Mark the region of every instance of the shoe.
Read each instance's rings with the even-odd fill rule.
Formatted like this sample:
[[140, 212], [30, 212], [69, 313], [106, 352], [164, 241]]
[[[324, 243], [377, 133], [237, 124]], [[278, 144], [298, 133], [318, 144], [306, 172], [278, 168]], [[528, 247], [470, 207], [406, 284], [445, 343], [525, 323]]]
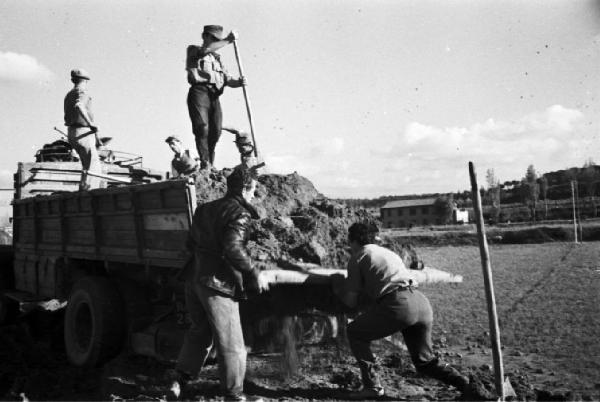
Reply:
[[383, 387], [376, 387], [372, 388], [363, 388], [358, 391], [352, 392], [348, 395], [349, 399], [354, 400], [363, 400], [376, 399], [384, 396], [385, 392]]
[[449, 385], [453, 386], [462, 392], [469, 384], [469, 378], [460, 373], [460, 372], [449, 364], [440, 361], [436, 359], [425, 366], [418, 369], [418, 372], [425, 375], [439, 380]]

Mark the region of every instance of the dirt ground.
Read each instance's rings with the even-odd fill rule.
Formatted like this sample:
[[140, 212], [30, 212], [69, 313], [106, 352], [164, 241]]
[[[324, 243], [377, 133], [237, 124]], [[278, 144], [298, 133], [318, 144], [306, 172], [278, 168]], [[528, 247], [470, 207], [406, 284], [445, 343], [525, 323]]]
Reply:
[[[505, 370], [520, 400], [600, 400], [599, 332], [600, 280], [597, 262], [600, 258], [600, 242], [575, 246], [567, 243], [491, 246], [499, 318], [501, 327]], [[34, 313], [16, 324], [0, 328], [0, 400], [121, 400], [174, 400], [176, 396], [165, 373], [173, 364], [124, 353], [102, 368], [86, 369], [71, 367], [66, 360], [62, 344], [62, 312], [50, 314]], [[374, 217], [360, 210], [353, 210], [324, 198], [308, 180], [296, 174], [284, 176], [269, 175], [261, 178], [257, 199], [261, 220], [255, 221], [249, 245], [251, 257], [267, 267], [301, 260], [331, 267], [343, 267], [348, 258], [345, 242], [347, 226], [354, 221], [374, 222]], [[492, 398], [493, 380], [487, 316], [478, 247], [424, 247], [417, 250], [394, 241], [392, 237], [386, 239], [390, 247], [402, 254], [407, 264], [417, 266], [420, 258], [428, 265], [465, 277], [464, 283], [454, 285], [442, 284], [422, 287], [423, 291], [431, 301], [435, 312], [434, 347], [440, 358], [452, 364], [478, 384], [479, 397]], [[246, 392], [271, 400], [345, 400], [359, 385], [359, 374], [343, 337], [332, 339], [307, 328], [298, 330], [298, 343], [284, 355], [282, 346], [260, 347], [249, 354]], [[379, 341], [375, 346], [380, 358], [381, 373], [388, 400], [454, 400], [465, 398], [454, 388], [416, 374], [402, 343], [393, 339]], [[218, 382], [216, 365], [206, 366], [197, 382], [191, 385], [191, 395], [200, 400], [217, 399]], [[219, 198], [224, 192], [224, 175], [220, 172], [210, 172], [197, 178], [198, 202]]]

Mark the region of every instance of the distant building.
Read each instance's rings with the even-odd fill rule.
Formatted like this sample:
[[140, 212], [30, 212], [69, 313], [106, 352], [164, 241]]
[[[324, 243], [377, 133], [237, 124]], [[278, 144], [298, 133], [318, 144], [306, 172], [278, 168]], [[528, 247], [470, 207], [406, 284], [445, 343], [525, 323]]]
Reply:
[[456, 223], [465, 224], [469, 223], [469, 213], [468, 209], [462, 208], [455, 208], [453, 211], [453, 223]]
[[436, 214], [434, 206], [437, 198], [424, 198], [420, 199], [413, 199], [390, 201], [385, 204], [381, 209], [382, 226], [385, 228], [391, 228], [408, 227], [412, 225], [421, 226], [442, 224], [441, 217]]

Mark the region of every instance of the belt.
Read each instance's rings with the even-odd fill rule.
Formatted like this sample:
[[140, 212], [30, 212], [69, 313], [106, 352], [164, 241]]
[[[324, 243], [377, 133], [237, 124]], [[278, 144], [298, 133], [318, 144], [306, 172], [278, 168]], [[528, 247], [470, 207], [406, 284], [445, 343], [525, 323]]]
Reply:
[[412, 293], [416, 286], [412, 285], [412, 281], [407, 285], [399, 285], [393, 288], [383, 295], [376, 299], [377, 304], [378, 303], [382, 301], [388, 296], [396, 294], [397, 292], [409, 290]]
[[209, 93], [213, 95], [219, 95], [223, 92], [223, 88], [219, 89], [213, 84], [195, 84], [191, 85], [191, 88], [205, 90]]

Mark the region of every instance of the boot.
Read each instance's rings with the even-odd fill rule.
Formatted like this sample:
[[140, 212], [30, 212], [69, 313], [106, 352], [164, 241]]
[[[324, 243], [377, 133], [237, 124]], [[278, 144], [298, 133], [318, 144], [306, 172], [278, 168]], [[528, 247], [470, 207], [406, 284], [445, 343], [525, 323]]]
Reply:
[[437, 358], [435, 360], [418, 369], [420, 373], [439, 380], [458, 389], [461, 392], [465, 390], [469, 383], [469, 378], [463, 375], [448, 363], [440, 362]]

